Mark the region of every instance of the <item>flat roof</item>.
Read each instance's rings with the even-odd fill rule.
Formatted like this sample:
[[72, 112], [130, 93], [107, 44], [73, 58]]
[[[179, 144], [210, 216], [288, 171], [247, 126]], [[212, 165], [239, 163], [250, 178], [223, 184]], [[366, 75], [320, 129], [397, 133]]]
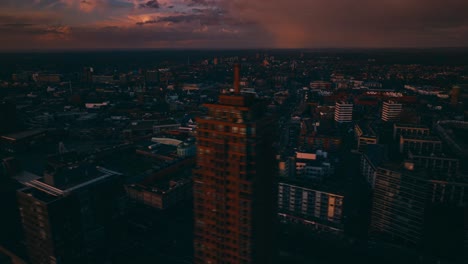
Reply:
[[403, 135], [400, 137], [404, 140], [413, 140], [426, 141], [437, 142], [441, 142], [441, 141], [438, 137], [429, 135]]
[[32, 180], [23, 182], [24, 186], [25, 185], [29, 187], [19, 190], [19, 191], [34, 197], [44, 202], [48, 203], [54, 201], [60, 197], [83, 187], [102, 180], [115, 175], [120, 175], [120, 173], [97, 166], [95, 167], [98, 173], [97, 176], [91, 178], [87, 178], [84, 181], [76, 183], [72, 185], [59, 187], [60, 186], [54, 186], [47, 184], [39, 179], [30, 178]]
[[421, 129], [425, 129], [429, 130], [430, 128], [424, 125], [416, 124], [403, 124], [399, 123], [401, 124], [394, 124], [394, 128], [408, 128]]
[[47, 130], [45, 129], [37, 129], [35, 130], [28, 130], [10, 134], [5, 135], [1, 136], [1, 138], [6, 140], [15, 141], [28, 138], [31, 137], [47, 132]]

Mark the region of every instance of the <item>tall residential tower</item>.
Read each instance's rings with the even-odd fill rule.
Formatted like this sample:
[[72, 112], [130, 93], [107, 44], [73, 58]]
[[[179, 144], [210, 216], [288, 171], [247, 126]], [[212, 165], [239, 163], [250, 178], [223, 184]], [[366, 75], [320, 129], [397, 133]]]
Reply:
[[239, 85], [240, 66], [236, 65], [234, 71], [234, 94], [220, 94], [219, 103], [205, 105], [208, 109], [208, 115], [198, 119], [197, 142], [197, 167], [194, 174], [195, 245], [195, 263], [203, 264], [240, 263], [274, 263], [273, 249], [274, 223], [276, 218], [274, 212], [274, 176], [275, 160], [272, 145], [272, 137], [275, 130], [271, 119], [265, 113], [262, 102], [248, 95], [241, 95]]

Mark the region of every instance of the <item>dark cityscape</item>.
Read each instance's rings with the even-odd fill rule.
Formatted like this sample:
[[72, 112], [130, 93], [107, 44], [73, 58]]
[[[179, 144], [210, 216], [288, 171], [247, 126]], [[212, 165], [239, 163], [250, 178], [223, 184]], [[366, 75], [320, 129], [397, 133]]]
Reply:
[[324, 264], [361, 263], [468, 264], [468, 62], [468, 1], [378, 1], [358, 0], [352, 4], [345, 1], [223, 0], [4, 0], [0, 5], [0, 264], [122, 264], [133, 263], [194, 264]]

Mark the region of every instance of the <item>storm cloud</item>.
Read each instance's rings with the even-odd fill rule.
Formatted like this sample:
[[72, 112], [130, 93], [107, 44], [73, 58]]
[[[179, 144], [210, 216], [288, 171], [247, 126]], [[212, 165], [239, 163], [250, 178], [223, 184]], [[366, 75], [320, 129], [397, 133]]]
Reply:
[[14, 0], [5, 0], [0, 3], [0, 49], [30, 49], [39, 47], [44, 49], [60, 47], [67, 49], [84, 48], [131, 48], [170, 47], [211, 48], [259, 48], [386, 47], [453, 47], [468, 46], [468, 1], [456, 0], [382, 0], [378, 1], [368, 0], [217, 0]]

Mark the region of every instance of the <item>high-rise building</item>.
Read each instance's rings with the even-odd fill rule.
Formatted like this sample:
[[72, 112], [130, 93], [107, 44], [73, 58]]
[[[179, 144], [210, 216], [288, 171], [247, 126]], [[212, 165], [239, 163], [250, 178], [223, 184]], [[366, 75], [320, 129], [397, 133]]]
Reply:
[[353, 104], [344, 102], [336, 102], [335, 107], [335, 112], [334, 119], [335, 121], [340, 123], [351, 122], [353, 119]]
[[392, 101], [386, 101], [383, 103], [382, 110], [382, 115], [381, 119], [386, 122], [391, 122], [398, 121], [402, 110], [402, 104]]
[[79, 165], [60, 169], [60, 171], [46, 172], [44, 180], [32, 180], [23, 183], [28, 187], [18, 190], [17, 196], [22, 224], [27, 248], [31, 263], [35, 264], [68, 263], [104, 263], [109, 254], [115, 231], [112, 227], [114, 222], [120, 216], [123, 194], [118, 173], [99, 167]]
[[195, 237], [194, 245], [195, 263], [211, 264], [230, 263], [274, 263], [273, 244], [275, 215], [274, 210], [274, 182], [275, 158], [272, 146], [272, 139], [274, 128], [271, 120], [263, 110], [263, 103], [251, 96], [241, 94], [239, 81], [240, 67], [236, 64], [235, 69], [234, 94], [220, 94], [218, 104], [206, 104], [208, 115], [198, 119], [197, 142], [197, 167], [194, 172], [194, 185]]
[[451, 105], [456, 106], [458, 103], [461, 91], [461, 87], [459, 86], [453, 86], [452, 90], [451, 91]]
[[94, 69], [91, 67], [86, 67], [84, 68], [83, 68], [82, 81], [85, 84], [91, 84], [93, 81], [93, 77]]
[[145, 72], [145, 82], [149, 84], [153, 84], [159, 82], [159, 71], [157, 70], [149, 70]]
[[400, 243], [409, 246], [417, 246], [421, 241], [423, 232], [424, 212], [427, 189], [427, 183], [425, 179], [406, 170], [401, 170], [392, 165], [385, 164], [377, 169], [375, 179], [375, 183], [372, 207], [370, 233], [372, 238], [395, 243]]

